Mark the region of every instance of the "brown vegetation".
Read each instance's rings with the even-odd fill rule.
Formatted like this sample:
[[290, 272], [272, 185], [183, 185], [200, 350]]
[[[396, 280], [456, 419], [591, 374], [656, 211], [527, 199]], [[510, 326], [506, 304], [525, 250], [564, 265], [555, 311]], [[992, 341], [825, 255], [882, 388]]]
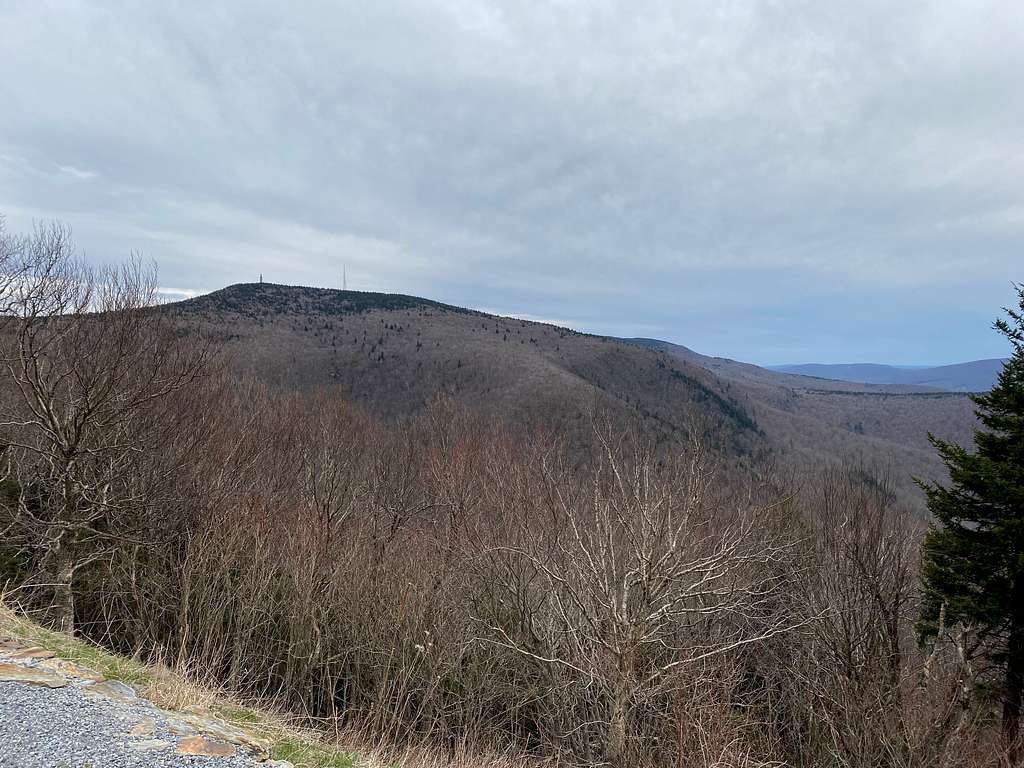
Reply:
[[968, 396], [910, 387], [887, 387], [815, 380], [706, 356], [664, 342], [630, 343], [533, 322], [473, 312], [413, 297], [261, 284], [239, 285], [169, 307], [181, 326], [221, 339], [233, 370], [284, 389], [335, 386], [375, 416], [388, 420], [416, 415], [439, 393], [517, 425], [541, 425], [569, 436], [574, 443], [591, 442], [588, 414], [596, 408], [635, 423], [656, 441], [685, 446], [689, 429], [698, 423], [706, 444], [746, 463], [784, 465], [796, 471], [825, 457], [830, 461], [864, 463], [889, 469], [902, 502], [923, 512], [922, 497], [911, 477], [942, 478], [945, 470], [926, 440], [928, 431], [969, 445], [976, 422]]
[[[398, 750], [426, 745], [455, 754], [479, 750], [570, 765], [649, 766], [976, 766], [1001, 764], [983, 672], [961, 662], [969, 628], [949, 627], [932, 648], [916, 646], [918, 526], [889, 484], [859, 467], [817, 464], [802, 479], [767, 462], [735, 464], [730, 440], [708, 441], [709, 427], [676, 410], [673, 440], [660, 439], [643, 416], [582, 398], [580, 426], [572, 429], [494, 415], [444, 396], [386, 422], [351, 400], [344, 383], [291, 389], [207, 365], [199, 377], [194, 335], [140, 346], [139, 316], [161, 327], [167, 311], [137, 312], [149, 284], [121, 270], [100, 283], [127, 287], [125, 303], [97, 316], [80, 309], [47, 319], [42, 328], [85, 328], [104, 365], [90, 368], [67, 345], [49, 345], [28, 358], [69, 384], [47, 389], [55, 414], [79, 414], [91, 371], [102, 371], [102, 419], [89, 423], [88, 474], [55, 484], [50, 461], [34, 462], [50, 433], [32, 416], [8, 418], [3, 433], [9, 468], [0, 512], [5, 530], [19, 533], [0, 549], [7, 590], [27, 610], [49, 616], [55, 595], [38, 586], [50, 567], [53, 531], [86, 526], [76, 567], [66, 583], [74, 602], [56, 601], [81, 633], [112, 648], [202, 670], [230, 690], [301, 714], [328, 733], [361, 732], [367, 740]], [[664, 373], [696, 405], [709, 379]], [[5, 338], [21, 338], [33, 317], [14, 311]], [[10, 346], [8, 392], [26, 370]], [[748, 433], [711, 396], [704, 396], [737, 434]], [[493, 336], [494, 318], [457, 316]], [[662, 376], [658, 354], [642, 351], [652, 362], [640, 375]], [[384, 321], [372, 309], [355, 315], [362, 324]], [[32, 402], [11, 399], [12, 409], [32, 414]]]
[[0, 404], [0, 423], [5, 429], [2, 478], [13, 513], [5, 532], [9, 542], [34, 552], [33, 586], [49, 594], [50, 622], [71, 632], [74, 618], [74, 578], [80, 570], [131, 540], [138, 509], [159, 504], [159, 481], [140, 488], [139, 475], [160, 473], [164, 468], [138, 462], [171, 436], [169, 420], [161, 417], [162, 400], [190, 383], [204, 366], [205, 351], [202, 343], [182, 344], [164, 315], [148, 311], [156, 294], [155, 272], [136, 262], [112, 269], [94, 270], [71, 258], [69, 231], [58, 225], [39, 228], [33, 238], [7, 244], [3, 268], [14, 277], [4, 293], [8, 310], [0, 355], [6, 368], [5, 395]]

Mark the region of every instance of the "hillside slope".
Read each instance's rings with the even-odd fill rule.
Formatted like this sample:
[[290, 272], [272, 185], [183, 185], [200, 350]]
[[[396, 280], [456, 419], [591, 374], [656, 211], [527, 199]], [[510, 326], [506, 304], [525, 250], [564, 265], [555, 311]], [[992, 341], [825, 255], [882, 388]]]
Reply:
[[927, 432], [964, 444], [971, 443], [976, 422], [973, 413], [973, 405], [967, 393], [941, 390], [929, 386], [905, 384], [869, 384], [840, 380], [830, 380], [782, 372], [728, 359], [702, 355], [682, 346], [655, 340], [640, 339], [632, 341], [664, 352], [682, 361], [704, 368], [721, 379], [734, 383], [749, 401], [763, 407], [824, 423], [840, 429], [906, 446], [931, 451]]
[[167, 306], [178, 315], [183, 325], [201, 330], [226, 343], [235, 370], [287, 388], [335, 385], [378, 416], [389, 419], [413, 414], [441, 393], [461, 402], [523, 423], [564, 426], [582, 425], [595, 407], [636, 415], [662, 439], [680, 438], [698, 421], [699, 428], [733, 450], [750, 451], [759, 435], [747, 405], [709, 372], [660, 352], [544, 324], [488, 315], [415, 297], [259, 284], [236, 285], [199, 298]]
[[733, 386], [733, 390], [748, 403], [772, 444], [798, 465], [813, 466], [823, 458], [861, 463], [875, 472], [889, 476], [907, 501], [920, 510], [924, 502], [912, 478], [944, 479], [947, 472], [930, 443], [928, 433], [968, 446], [973, 444], [973, 432], [977, 425], [973, 403], [966, 393], [941, 391], [929, 387], [906, 385], [880, 385], [828, 380], [784, 373], [728, 359], [702, 355], [682, 346], [656, 340], [638, 339], [632, 342], [656, 349], [692, 365], [702, 367]]
[[224, 342], [235, 370], [285, 388], [334, 385], [379, 416], [390, 420], [413, 414], [439, 394], [519, 423], [565, 430], [570, 436], [583, 437], [594, 407], [639, 419], [658, 440], [680, 440], [695, 427], [732, 458], [747, 457], [804, 470], [826, 461], [854, 461], [891, 474], [906, 499], [921, 502], [910, 476], [943, 477], [943, 470], [927, 440], [928, 431], [961, 442], [970, 442], [975, 419], [967, 396], [914, 386], [880, 386], [828, 381], [772, 371], [748, 364], [700, 355], [687, 348], [653, 340], [625, 340], [589, 335], [546, 324], [489, 315], [415, 297], [246, 283], [170, 306], [184, 327], [200, 330]]

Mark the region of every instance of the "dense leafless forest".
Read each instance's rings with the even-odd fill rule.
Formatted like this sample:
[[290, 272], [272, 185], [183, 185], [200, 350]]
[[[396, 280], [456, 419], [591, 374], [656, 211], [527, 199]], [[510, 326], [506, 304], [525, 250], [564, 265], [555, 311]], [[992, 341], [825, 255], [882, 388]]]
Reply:
[[[572, 419], [512, 418], [441, 387], [408, 412], [381, 414], [354, 396], [344, 381], [276, 382], [241, 365], [210, 321], [183, 325], [181, 309], [155, 307], [155, 274], [138, 261], [99, 272], [76, 261], [66, 229], [52, 225], [26, 237], [2, 235], [3, 351], [0, 582], [5, 599], [50, 623], [116, 649], [197, 670], [239, 693], [299, 712], [330, 733], [357, 733], [374, 742], [509, 753], [525, 765], [694, 766], [998, 766], [998, 726], [988, 670], [971, 662], [978, 637], [966, 626], [943, 627], [935, 644], [917, 643], [919, 511], [908, 507], [887, 464], [801, 446], [802, 467], [750, 442], [772, 421], [727, 392], [676, 401], [669, 417], [574, 394]], [[492, 340], [495, 322], [466, 314]], [[657, 353], [640, 349], [652, 362], [644, 375], [659, 375]], [[565, 341], [551, 330], [552, 349]]]
[[235, 285], [202, 297], [168, 306], [173, 322], [184, 332], [217, 340], [232, 372], [290, 391], [333, 386], [372, 415], [386, 421], [415, 416], [439, 394], [515, 425], [555, 430], [575, 445], [591, 441], [589, 414], [596, 409], [633, 423], [658, 444], [684, 445], [695, 428], [709, 447], [727, 455], [734, 470], [782, 463], [799, 473], [823, 460], [872, 465], [888, 473], [901, 502], [923, 513], [922, 497], [912, 477], [940, 477], [945, 470], [928, 442], [928, 432], [968, 444], [976, 424], [968, 395], [918, 387], [863, 385], [788, 375], [729, 360], [704, 356], [680, 346], [583, 334], [548, 324], [484, 314], [413, 297], [254, 283]]

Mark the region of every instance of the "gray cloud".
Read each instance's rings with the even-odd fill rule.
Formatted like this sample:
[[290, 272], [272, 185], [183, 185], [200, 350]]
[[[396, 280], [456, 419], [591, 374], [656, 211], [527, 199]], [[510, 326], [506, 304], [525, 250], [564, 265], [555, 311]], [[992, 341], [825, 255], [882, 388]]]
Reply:
[[67, 220], [90, 259], [121, 258], [134, 248], [158, 260], [164, 284], [189, 293], [263, 276], [279, 282], [337, 285], [343, 263], [353, 287], [414, 293], [525, 316], [554, 317], [595, 332], [661, 336], [707, 352], [762, 362], [857, 360], [943, 362], [1003, 353], [987, 324], [1021, 275], [1024, 236], [1024, 93], [1024, 17], [1012, 2], [817, 3], [813, 2], [473, 2], [466, 0], [280, 3], [228, 1], [210, 9], [155, 2], [0, 2], [0, 106], [0, 208], [13, 229], [50, 216]]

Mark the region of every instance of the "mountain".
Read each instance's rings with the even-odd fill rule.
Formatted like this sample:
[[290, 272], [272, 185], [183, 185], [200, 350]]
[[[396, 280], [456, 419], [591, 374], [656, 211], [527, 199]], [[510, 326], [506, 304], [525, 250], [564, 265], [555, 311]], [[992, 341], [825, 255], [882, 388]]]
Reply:
[[1005, 361], [1001, 359], [983, 359], [963, 363], [932, 367], [900, 367], [868, 363], [854, 364], [810, 364], [774, 366], [770, 370], [824, 379], [877, 384], [898, 384], [924, 386], [948, 391], [971, 392], [982, 392], [991, 389]]
[[482, 313], [412, 296], [246, 283], [165, 307], [175, 314], [184, 332], [198, 331], [222, 342], [234, 371], [281, 388], [335, 386], [382, 419], [399, 419], [414, 414], [439, 395], [527, 427], [561, 430], [572, 440], [588, 439], [591, 412], [598, 409], [639, 422], [658, 442], [682, 441], [696, 431], [735, 464], [766, 471], [806, 472], [831, 461], [855, 462], [890, 472], [904, 499], [920, 507], [920, 495], [910, 476], [938, 478], [944, 471], [928, 441], [928, 431], [967, 444], [975, 424], [972, 404], [966, 394], [907, 384], [864, 384], [795, 375], [700, 353], [659, 340], [612, 338], [581, 333], [557, 326]]
[[700, 429], [733, 452], [746, 453], [754, 449], [759, 430], [745, 402], [703, 368], [606, 337], [584, 334], [551, 325], [490, 315], [412, 296], [260, 284], [235, 285], [191, 300], [165, 305], [185, 325], [223, 342], [236, 372], [282, 387], [334, 386], [381, 418], [395, 420], [415, 413], [440, 394], [467, 405], [526, 425], [565, 428], [577, 436], [590, 426], [587, 416], [596, 406], [617, 414], [637, 416], [659, 440], [683, 439], [696, 419]]

